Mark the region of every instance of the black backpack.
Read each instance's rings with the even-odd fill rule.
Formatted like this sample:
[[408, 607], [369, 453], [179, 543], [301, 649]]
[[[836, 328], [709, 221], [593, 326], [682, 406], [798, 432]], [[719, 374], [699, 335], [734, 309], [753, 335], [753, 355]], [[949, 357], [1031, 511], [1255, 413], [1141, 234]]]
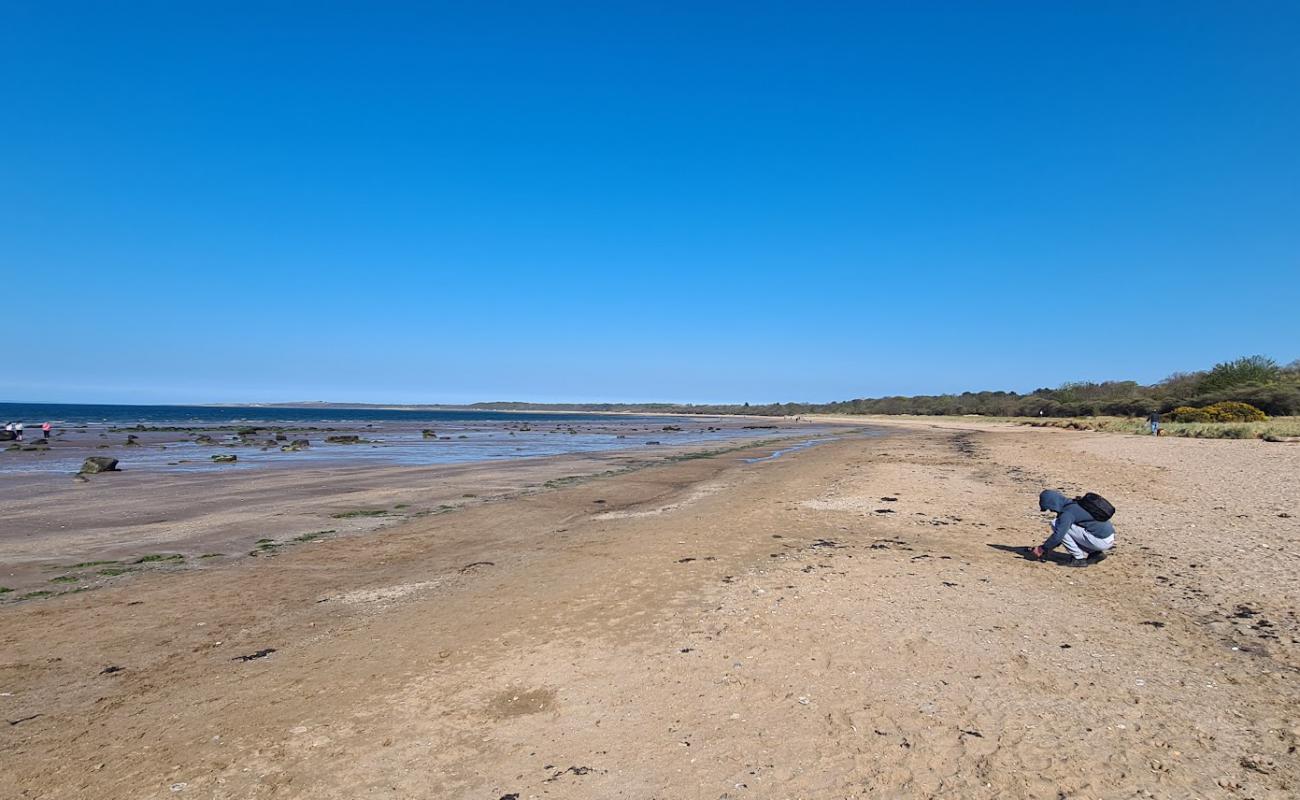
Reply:
[[1089, 514], [1095, 521], [1102, 522], [1109, 521], [1115, 512], [1114, 506], [1104, 498], [1096, 493], [1088, 492], [1082, 496], [1075, 498], [1075, 502]]

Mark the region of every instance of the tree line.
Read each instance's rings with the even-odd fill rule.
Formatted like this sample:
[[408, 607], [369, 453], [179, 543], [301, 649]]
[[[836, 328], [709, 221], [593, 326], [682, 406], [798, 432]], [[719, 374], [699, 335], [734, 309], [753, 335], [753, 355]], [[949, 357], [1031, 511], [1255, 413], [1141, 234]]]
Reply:
[[850, 414], [977, 415], [1038, 417], [1112, 416], [1145, 416], [1154, 412], [1168, 413], [1179, 407], [1197, 408], [1225, 402], [1247, 403], [1271, 416], [1300, 415], [1300, 359], [1283, 366], [1269, 357], [1254, 355], [1220, 363], [1207, 370], [1174, 374], [1159, 382], [1145, 386], [1134, 381], [1070, 382], [1055, 388], [1040, 388], [1026, 394], [1009, 391], [985, 391], [938, 395], [893, 396], [818, 403], [730, 404], [726, 405], [630, 404], [582, 404], [544, 405], [524, 403], [480, 403], [472, 407], [503, 410], [544, 408], [550, 410], [697, 413], [702, 414], [750, 414], [759, 415]]

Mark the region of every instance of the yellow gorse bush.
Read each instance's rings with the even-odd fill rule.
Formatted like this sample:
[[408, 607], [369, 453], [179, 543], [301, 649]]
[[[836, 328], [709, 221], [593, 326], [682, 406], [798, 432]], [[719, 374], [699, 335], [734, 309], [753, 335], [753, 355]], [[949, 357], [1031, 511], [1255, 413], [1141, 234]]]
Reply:
[[1247, 403], [1232, 401], [1225, 401], [1199, 408], [1184, 406], [1175, 408], [1171, 414], [1176, 421], [1197, 423], [1214, 422], [1263, 422], [1269, 418], [1259, 409]]

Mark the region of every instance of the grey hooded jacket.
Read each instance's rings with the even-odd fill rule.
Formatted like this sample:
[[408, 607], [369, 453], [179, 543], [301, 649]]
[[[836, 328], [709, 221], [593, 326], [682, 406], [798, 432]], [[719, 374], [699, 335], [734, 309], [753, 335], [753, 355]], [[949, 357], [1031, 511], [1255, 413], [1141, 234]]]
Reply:
[[1053, 533], [1042, 545], [1044, 550], [1050, 550], [1059, 546], [1072, 525], [1078, 525], [1095, 537], [1102, 539], [1114, 536], [1115, 530], [1111, 522], [1095, 520], [1091, 515], [1072, 499], [1059, 492], [1052, 490], [1045, 490], [1039, 494], [1040, 511], [1052, 511], [1057, 513], [1057, 517], [1053, 524]]

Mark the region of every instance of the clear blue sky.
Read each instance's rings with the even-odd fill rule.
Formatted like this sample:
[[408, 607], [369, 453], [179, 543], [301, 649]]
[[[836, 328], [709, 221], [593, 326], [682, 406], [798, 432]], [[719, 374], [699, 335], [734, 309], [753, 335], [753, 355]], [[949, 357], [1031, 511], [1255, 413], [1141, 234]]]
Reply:
[[1300, 355], [1300, 4], [1292, 2], [868, 3], [187, 3], [5, 3], [0, 10], [0, 278], [1, 400], [78, 402], [604, 400], [779, 401], [1055, 385], [1068, 379], [1154, 379], [1244, 354]]

